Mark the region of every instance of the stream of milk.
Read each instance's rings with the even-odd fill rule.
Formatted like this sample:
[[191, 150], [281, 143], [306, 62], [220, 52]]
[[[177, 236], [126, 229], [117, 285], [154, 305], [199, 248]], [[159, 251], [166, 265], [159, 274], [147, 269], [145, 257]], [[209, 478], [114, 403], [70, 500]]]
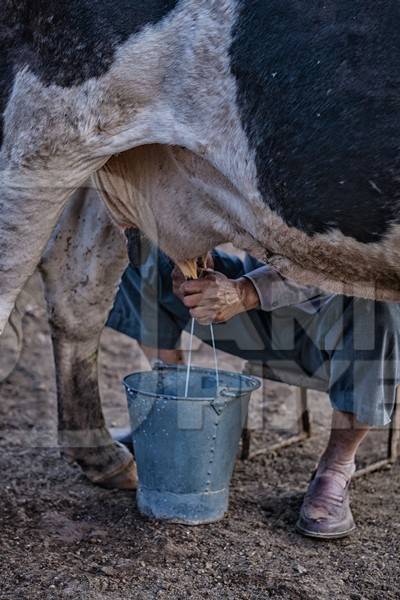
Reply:
[[[192, 319], [191, 323], [191, 327], [189, 347], [189, 352], [187, 368], [186, 377], [185, 394], [185, 398], [187, 398], [189, 393], [190, 377], [191, 370], [192, 366], [192, 361], [193, 341], [195, 326], [195, 319]], [[218, 358], [216, 348], [214, 331], [213, 324], [211, 324], [210, 327], [212, 345], [213, 349], [214, 359], [216, 378], [216, 397], [218, 396], [219, 384], [219, 375]]]

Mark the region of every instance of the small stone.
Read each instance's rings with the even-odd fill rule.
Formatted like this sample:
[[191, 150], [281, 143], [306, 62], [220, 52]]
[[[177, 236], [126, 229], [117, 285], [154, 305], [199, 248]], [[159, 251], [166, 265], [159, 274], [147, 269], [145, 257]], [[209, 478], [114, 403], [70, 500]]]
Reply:
[[303, 575], [307, 573], [307, 569], [300, 565], [296, 565], [295, 570], [301, 575]]
[[117, 577], [118, 575], [118, 571], [112, 567], [108, 566], [101, 567], [101, 572], [108, 576], [113, 577]]

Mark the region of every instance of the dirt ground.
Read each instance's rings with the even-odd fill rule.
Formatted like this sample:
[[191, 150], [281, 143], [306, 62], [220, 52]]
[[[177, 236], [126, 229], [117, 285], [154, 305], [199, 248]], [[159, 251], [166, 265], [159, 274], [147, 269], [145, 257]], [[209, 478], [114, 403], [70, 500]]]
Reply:
[[[72, 599], [76, 600], [177, 599], [346, 599], [398, 599], [400, 595], [400, 521], [399, 517], [400, 465], [357, 481], [353, 485], [352, 498], [358, 529], [353, 537], [343, 541], [324, 543], [304, 539], [295, 533], [294, 528], [302, 496], [328, 431], [330, 408], [325, 396], [312, 394], [314, 434], [311, 440], [301, 445], [265, 455], [245, 463], [238, 461], [233, 482], [229, 515], [218, 524], [192, 528], [149, 521], [137, 513], [134, 494], [101, 490], [88, 483], [77, 469], [60, 460], [56, 446], [56, 407], [53, 365], [47, 326], [42, 306], [31, 306], [24, 323], [26, 345], [17, 370], [0, 387], [0, 600]], [[121, 386], [122, 376], [145, 366], [137, 346], [124, 336], [106, 330], [103, 340], [101, 379], [106, 414], [110, 426], [125, 427], [128, 421], [125, 401]], [[256, 444], [270, 445], [293, 420], [294, 394], [288, 387], [268, 383], [265, 389], [266, 408], [259, 394], [252, 408], [252, 424], [259, 429], [264, 422], [264, 431], [255, 435]], [[382, 452], [385, 433], [375, 435], [363, 450], [362, 462]], [[198, 347], [195, 361], [206, 365], [210, 360], [209, 349]], [[241, 368], [241, 361], [220, 355], [222, 367]]]

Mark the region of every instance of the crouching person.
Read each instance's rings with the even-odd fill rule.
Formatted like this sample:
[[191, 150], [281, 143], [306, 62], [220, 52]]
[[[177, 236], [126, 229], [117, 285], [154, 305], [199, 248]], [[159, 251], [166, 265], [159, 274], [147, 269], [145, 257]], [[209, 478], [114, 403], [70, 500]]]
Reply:
[[329, 393], [333, 414], [329, 441], [312, 478], [300, 512], [297, 529], [303, 535], [325, 539], [332, 539], [347, 536], [355, 529], [349, 498], [349, 486], [354, 473], [356, 452], [371, 427], [380, 427], [390, 423], [399, 376], [399, 337], [400, 309], [397, 305], [323, 294], [317, 289], [298, 286], [280, 276], [277, 272], [249, 257], [242, 260], [219, 251], [213, 252], [211, 268], [198, 281], [186, 281], [182, 275], [161, 252], [153, 248], [141, 267], [129, 267], [125, 273], [108, 325], [138, 341], [151, 362], [158, 359], [168, 363], [183, 363], [182, 353], [178, 348], [180, 336], [192, 316], [199, 322], [195, 335], [210, 344], [209, 324], [214, 322], [217, 347], [243, 359], [265, 363], [278, 380], [293, 384], [297, 377], [317, 378], [319, 389], [324, 388]]

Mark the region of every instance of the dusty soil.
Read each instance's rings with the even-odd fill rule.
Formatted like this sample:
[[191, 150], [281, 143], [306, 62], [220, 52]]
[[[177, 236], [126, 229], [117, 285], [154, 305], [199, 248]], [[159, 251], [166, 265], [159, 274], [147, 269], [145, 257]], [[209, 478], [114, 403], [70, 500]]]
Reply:
[[[400, 597], [400, 530], [399, 507], [400, 466], [354, 482], [352, 496], [358, 530], [351, 539], [326, 544], [304, 539], [295, 533], [294, 526], [303, 493], [328, 431], [330, 408], [325, 396], [312, 394], [312, 406], [315, 432], [311, 440], [301, 445], [243, 463], [238, 461], [232, 487], [230, 512], [220, 524], [193, 528], [148, 521], [137, 513], [134, 494], [100, 490], [88, 483], [77, 468], [68, 466], [59, 457], [56, 445], [56, 413], [54, 375], [47, 325], [42, 307], [32, 306], [24, 321], [26, 345], [17, 370], [0, 387], [0, 596], [2, 600], [71, 599], [75, 600], [164, 599], [326, 599], [396, 599]], [[120, 428], [127, 424], [126, 406], [120, 383], [122, 376], [145, 365], [136, 344], [121, 335], [107, 330], [104, 335], [101, 374], [105, 409], [109, 424]], [[292, 389], [268, 383], [264, 390], [267, 409], [260, 394], [252, 407], [252, 423], [259, 429], [264, 422], [264, 431], [255, 435], [256, 444], [270, 445], [293, 420], [294, 399]], [[384, 433], [374, 436], [364, 450], [362, 462], [382, 452]], [[210, 360], [208, 348], [198, 347], [196, 361], [205, 364]], [[221, 355], [222, 365], [233, 369], [242, 367], [240, 361]]]

